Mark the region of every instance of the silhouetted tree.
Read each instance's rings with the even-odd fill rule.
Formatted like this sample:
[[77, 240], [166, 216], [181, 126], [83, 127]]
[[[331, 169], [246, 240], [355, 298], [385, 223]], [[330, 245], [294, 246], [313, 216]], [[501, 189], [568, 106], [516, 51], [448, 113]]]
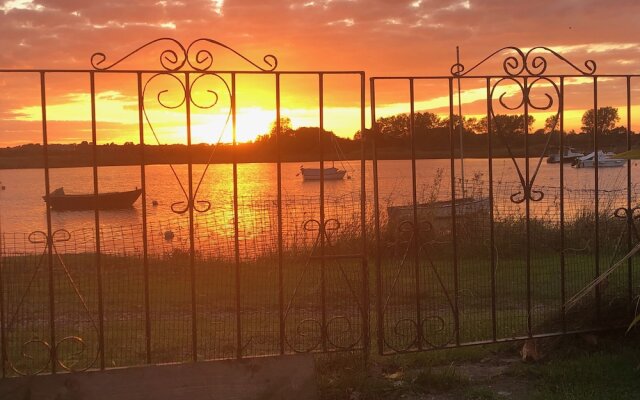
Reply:
[[[608, 106], [599, 108], [597, 114], [598, 124], [597, 129], [598, 133], [605, 135], [609, 134], [615, 127], [615, 125], [620, 119], [617, 108]], [[584, 133], [593, 134], [595, 125], [594, 116], [594, 109], [589, 109], [582, 115], [582, 130]]]
[[[497, 114], [492, 119], [492, 133], [500, 135], [508, 140], [524, 134], [525, 130], [524, 121], [524, 115], [513, 115]], [[531, 132], [531, 128], [535, 120], [533, 116], [529, 115], [527, 124], [529, 132]], [[481, 124], [487, 127], [487, 120], [486, 117], [481, 120]]]
[[560, 128], [558, 114], [554, 114], [546, 118], [545, 122], [545, 126], [544, 128], [546, 132], [555, 132], [559, 131]]

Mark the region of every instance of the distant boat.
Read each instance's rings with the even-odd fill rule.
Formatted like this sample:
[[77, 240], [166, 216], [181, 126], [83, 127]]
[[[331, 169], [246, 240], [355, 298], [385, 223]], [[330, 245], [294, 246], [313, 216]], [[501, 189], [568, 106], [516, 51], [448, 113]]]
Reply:
[[565, 148], [563, 156], [559, 153], [550, 154], [547, 159], [547, 163], [560, 163], [561, 161], [565, 163], [574, 163], [578, 157], [583, 157], [584, 153], [577, 152], [572, 148]]
[[61, 186], [48, 195], [43, 196], [44, 201], [54, 210], [93, 210], [97, 208], [101, 210], [110, 209], [119, 209], [130, 208], [142, 193], [141, 189], [136, 189], [131, 191], [119, 192], [112, 192], [98, 193], [97, 198], [93, 193], [89, 194], [66, 194]]
[[[321, 168], [307, 168], [301, 167], [300, 170], [304, 181], [317, 181], [321, 180]], [[323, 175], [324, 180], [342, 180], [344, 177], [347, 171], [338, 169], [339, 168], [331, 167], [329, 168], [324, 168]]]
[[[626, 160], [625, 159], [613, 158], [615, 154], [611, 152], [604, 152], [600, 150], [597, 154], [597, 161], [598, 167], [620, 167], [624, 165]], [[596, 161], [596, 154], [597, 153], [593, 152], [589, 154], [582, 157], [578, 157], [573, 165], [576, 168], [591, 167], [595, 167]]]

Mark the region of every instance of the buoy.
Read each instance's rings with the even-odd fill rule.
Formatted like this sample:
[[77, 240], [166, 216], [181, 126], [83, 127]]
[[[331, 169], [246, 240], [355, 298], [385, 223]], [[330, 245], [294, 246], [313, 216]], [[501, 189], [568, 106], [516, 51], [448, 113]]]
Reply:
[[170, 230], [168, 230], [164, 232], [164, 239], [167, 241], [171, 241], [174, 237], [174, 233]]

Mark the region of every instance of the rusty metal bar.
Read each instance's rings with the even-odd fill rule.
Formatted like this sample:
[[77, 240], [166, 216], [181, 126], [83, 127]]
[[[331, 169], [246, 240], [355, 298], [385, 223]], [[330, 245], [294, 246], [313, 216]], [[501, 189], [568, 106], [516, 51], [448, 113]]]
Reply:
[[488, 151], [488, 171], [489, 179], [490, 233], [491, 278], [491, 307], [492, 333], [493, 341], [497, 341], [497, 324], [496, 301], [496, 273], [497, 264], [496, 259], [495, 236], [494, 205], [493, 169], [493, 155], [492, 132], [492, 123], [491, 82], [491, 78], [486, 78], [487, 100], [487, 129]]
[[[593, 80], [594, 120], [594, 136], [593, 140], [595, 167], [594, 174], [595, 214], [595, 247], [594, 251], [595, 265], [595, 277], [597, 278], [600, 274], [600, 262], [599, 223], [599, 176], [598, 137], [598, 93], [598, 86], [597, 77], [594, 75]], [[596, 303], [596, 315], [598, 320], [600, 320], [600, 300], [601, 296], [600, 289], [600, 285], [597, 285], [595, 289]]]
[[376, 318], [377, 324], [377, 345], [379, 354], [384, 354], [384, 318], [382, 306], [382, 269], [381, 262], [382, 252], [381, 248], [380, 219], [379, 193], [377, 147], [376, 99], [375, 92], [375, 79], [370, 78], [370, 97], [371, 119], [372, 164], [373, 176], [373, 187], [375, 245], [375, 252], [376, 284], [376, 308], [377, 314]]
[[532, 189], [530, 178], [529, 151], [529, 145], [528, 141], [529, 131], [529, 96], [528, 79], [524, 76], [523, 81], [525, 91], [524, 95], [526, 98], [524, 102], [524, 121], [525, 169], [525, 175], [526, 185], [523, 189], [525, 193], [525, 215], [526, 237], [526, 245], [525, 249], [526, 265], [527, 321], [527, 333], [530, 338], [533, 334], [532, 329], [532, 315], [531, 266], [531, 242], [530, 205]]
[[235, 296], [236, 318], [236, 358], [241, 359], [243, 346], [242, 341], [241, 300], [241, 273], [239, 237], [238, 191], [238, 174], [236, 154], [237, 146], [237, 121], [236, 98], [236, 76], [234, 72], [231, 76], [231, 89], [232, 93], [231, 98], [232, 122], [232, 145], [234, 146], [233, 157], [233, 204], [234, 242], [235, 264]]
[[324, 99], [324, 73], [318, 74], [319, 106], [319, 146], [320, 168], [320, 232], [320, 245], [321, 299], [321, 336], [322, 350], [327, 352], [327, 324], [326, 294], [325, 247], [325, 203], [324, 160]]
[[198, 341], [197, 332], [197, 304], [195, 258], [195, 240], [194, 211], [195, 201], [193, 193], [193, 177], [192, 148], [191, 115], [191, 104], [192, 100], [191, 96], [190, 73], [185, 73], [186, 118], [187, 138], [187, 142], [188, 195], [189, 227], [189, 242], [190, 246], [189, 257], [190, 279], [191, 305], [191, 311], [192, 361], [194, 362], [198, 361], [197, 352], [197, 345]]
[[[459, 312], [459, 295], [459, 287], [457, 243], [456, 201], [455, 168], [455, 149], [454, 126], [454, 110], [453, 87], [453, 79], [449, 79], [449, 112], [450, 116], [449, 121], [450, 147], [450, 165], [451, 195], [452, 205], [451, 209], [452, 235], [453, 263], [454, 281], [454, 316], [455, 336], [456, 344], [460, 345]], [[462, 125], [462, 115], [459, 115], [459, 124]], [[462, 181], [462, 192], [464, 196], [464, 181]], [[462, 145], [462, 136], [459, 143]], [[462, 157], [460, 162], [463, 162]], [[464, 174], [461, 178], [464, 179]]]
[[[55, 295], [53, 261], [53, 240], [52, 229], [51, 210], [47, 202], [46, 209], [47, 239], [47, 257], [49, 276], [49, 311], [51, 366], [51, 370], [52, 374], [56, 374], [57, 370], [56, 338], [55, 325]], [[41, 103], [42, 121], [44, 169], [45, 187], [45, 192], [47, 196], [50, 194], [50, 181], [48, 149], [47, 123], [46, 102], [46, 89], [45, 72], [40, 72]]]
[[566, 312], [565, 306], [566, 300], [566, 269], [565, 246], [565, 223], [564, 192], [564, 107], [564, 78], [560, 77], [559, 119], [559, 135], [560, 157], [560, 164], [559, 168], [560, 174], [559, 178], [560, 186], [560, 250], [561, 286], [562, 322], [562, 329], [565, 333], [567, 329]]
[[98, 203], [99, 187], [98, 181], [97, 150], [96, 102], [95, 97], [95, 73], [91, 72], [90, 77], [92, 131], [92, 139], [93, 143], [92, 148], [93, 180], [94, 202], [95, 243], [96, 247], [95, 258], [97, 275], [98, 297], [98, 311], [99, 315], [98, 326], [99, 329], [98, 336], [100, 360], [100, 369], [105, 370], [105, 353], [104, 330], [104, 316], [103, 293], [102, 268], [100, 233], [100, 216]]
[[365, 358], [368, 359], [370, 350], [370, 319], [369, 276], [367, 253], [366, 205], [366, 136], [365, 132], [366, 128], [365, 115], [366, 97], [366, 78], [364, 73], [360, 73], [360, 144], [361, 158], [360, 179], [361, 233], [362, 248], [361, 253], [363, 287], [362, 292], [363, 300], [362, 321], [363, 325], [364, 349]]
[[137, 72], [138, 110], [139, 138], [140, 148], [140, 174], [142, 194], [142, 223], [143, 245], [144, 306], [145, 318], [145, 352], [147, 365], [151, 363], [151, 329], [150, 306], [149, 273], [148, 244], [147, 209], [146, 176], [145, 142], [144, 137], [144, 117], [143, 113], [144, 105], [142, 78], [142, 74]]
[[279, 313], [279, 342], [280, 354], [285, 354], [285, 320], [284, 309], [285, 305], [284, 298], [283, 256], [283, 226], [282, 203], [282, 174], [281, 151], [281, 99], [280, 74], [275, 74], [276, 101], [276, 128], [277, 186], [277, 207], [278, 251], [278, 291]]
[[415, 284], [416, 308], [416, 343], [419, 350], [422, 349], [423, 334], [422, 330], [421, 301], [420, 269], [419, 244], [419, 232], [420, 234], [418, 215], [417, 186], [417, 176], [415, 142], [415, 104], [414, 79], [409, 79], [410, 108], [409, 131], [411, 139], [411, 160], [412, 182], [413, 229], [413, 241]]
[[[632, 164], [631, 160], [627, 160], [627, 209], [629, 213], [627, 223], [627, 252], [631, 251], [632, 247], [633, 212], [631, 204], [632, 204]], [[631, 106], [631, 78], [627, 76], [626, 83], [626, 98], [627, 118], [626, 141], [626, 148], [628, 152], [631, 148], [631, 115], [632, 111]], [[633, 302], [633, 265], [632, 258], [629, 258], [627, 263], [628, 299], [632, 315], [636, 313], [632, 306]]]
[[4, 266], [4, 234], [2, 230], [1, 219], [1, 214], [0, 217], [0, 348], [0, 367], [2, 375], [2, 379], [6, 377], [7, 350], [5, 317], [4, 290], [3, 272]]

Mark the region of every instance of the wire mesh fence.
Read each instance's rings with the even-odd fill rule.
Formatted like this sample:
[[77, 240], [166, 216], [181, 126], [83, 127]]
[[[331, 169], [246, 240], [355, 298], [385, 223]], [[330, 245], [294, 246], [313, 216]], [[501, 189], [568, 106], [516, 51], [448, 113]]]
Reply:
[[[302, 196], [283, 197], [282, 259], [278, 253], [277, 204], [274, 198], [239, 197], [239, 270], [235, 262], [233, 209], [221, 207], [194, 217], [196, 306], [191, 302], [189, 231], [186, 217], [148, 223], [148, 272], [144, 270], [142, 225], [101, 226], [102, 275], [104, 316], [104, 352], [107, 367], [153, 363], [187, 361], [193, 359], [192, 324], [197, 321], [197, 359], [215, 359], [299, 352], [349, 349], [362, 347], [366, 328], [360, 318], [370, 305], [364, 304], [360, 262], [330, 258], [331, 254], [343, 254], [361, 243], [359, 193], [325, 198], [325, 214], [328, 222], [324, 265], [318, 254], [318, 229], [311, 221], [317, 221], [320, 203], [318, 198]], [[595, 328], [595, 318], [562, 316], [563, 302], [594, 278], [593, 190], [564, 190], [564, 232], [568, 245], [564, 250], [564, 268], [561, 261], [559, 188], [539, 187], [545, 198], [536, 204], [528, 224], [522, 206], [508, 200], [520, 189], [517, 183], [496, 185], [493, 201], [494, 262], [491, 257], [490, 241], [492, 226], [484, 189], [486, 182], [466, 182], [467, 194], [481, 206], [458, 209], [458, 275], [454, 276], [451, 219], [448, 211], [440, 215], [428, 209], [443, 203], [441, 197], [426, 198], [419, 211], [420, 236], [417, 249], [405, 221], [413, 213], [395, 215], [392, 204], [383, 216], [383, 240], [380, 323], [387, 332], [386, 350], [407, 351], [416, 347], [414, 316], [420, 310], [424, 338], [420, 346], [426, 349], [471, 342], [523, 336], [531, 326], [532, 332], [547, 333], [553, 330]], [[37, 373], [50, 363], [46, 344], [31, 338], [49, 336], [54, 327], [59, 360], [75, 370], [93, 366], [99, 353], [98, 298], [94, 230], [89, 228], [54, 233], [52, 270], [47, 269], [48, 246], [41, 234], [2, 233], [2, 265], [8, 373]], [[600, 192], [600, 262], [609, 265], [625, 254], [628, 223], [615, 215], [616, 208], [626, 203], [626, 190]], [[601, 294], [611, 303], [627, 296], [626, 270], [611, 276]], [[527, 278], [524, 246], [531, 245], [531, 275]], [[51, 277], [56, 303], [48, 303]], [[373, 214], [370, 208], [364, 223], [373, 225]], [[367, 242], [373, 243], [374, 230], [369, 225]], [[640, 187], [633, 187], [633, 200], [638, 198]], [[416, 284], [421, 292], [417, 304], [415, 294]], [[527, 298], [531, 298], [531, 314], [527, 312]], [[321, 282], [325, 282], [326, 297], [322, 296]], [[593, 297], [584, 304], [595, 305]], [[402, 203], [390, 197], [390, 204]]]

